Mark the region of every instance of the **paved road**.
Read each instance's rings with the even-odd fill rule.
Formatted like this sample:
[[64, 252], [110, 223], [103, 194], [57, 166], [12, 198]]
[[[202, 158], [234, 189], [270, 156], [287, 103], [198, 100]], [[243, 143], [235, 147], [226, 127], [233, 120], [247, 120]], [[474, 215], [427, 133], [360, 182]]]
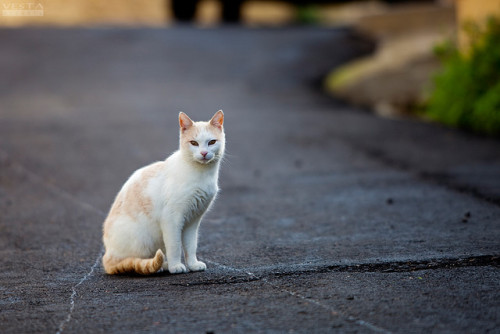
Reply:
[[[500, 327], [500, 142], [410, 120], [385, 120], [326, 98], [313, 88], [324, 71], [372, 48], [371, 44], [345, 30], [288, 29], [278, 30], [245, 30], [234, 28], [202, 30], [180, 27], [166, 30], [128, 29], [53, 30], [49, 29], [0, 30], [0, 291], [0, 328], [2, 333], [126, 333], [149, 332], [167, 333], [330, 332], [351, 333], [498, 332]], [[199, 256], [208, 263], [208, 271], [174, 276], [164, 273], [147, 278], [135, 276], [106, 276], [100, 265], [102, 220], [119, 187], [134, 169], [165, 157], [177, 147], [177, 112], [182, 109], [195, 119], [207, 119], [220, 107], [226, 112], [227, 156], [221, 175], [221, 192], [216, 205], [202, 224]]]

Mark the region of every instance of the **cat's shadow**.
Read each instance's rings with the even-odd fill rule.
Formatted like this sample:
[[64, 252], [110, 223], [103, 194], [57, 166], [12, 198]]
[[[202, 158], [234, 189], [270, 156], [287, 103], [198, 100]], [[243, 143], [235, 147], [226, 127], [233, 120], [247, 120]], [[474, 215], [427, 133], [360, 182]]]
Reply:
[[[118, 274], [109, 275], [102, 271], [102, 275], [110, 279], [146, 279], [166, 277], [187, 278], [194, 278], [198, 277], [204, 273], [202, 272], [190, 272], [179, 274], [172, 274], [166, 270], [163, 269], [153, 274], [145, 275], [138, 274], [133, 272]], [[205, 273], [206, 275], [206, 270]]]

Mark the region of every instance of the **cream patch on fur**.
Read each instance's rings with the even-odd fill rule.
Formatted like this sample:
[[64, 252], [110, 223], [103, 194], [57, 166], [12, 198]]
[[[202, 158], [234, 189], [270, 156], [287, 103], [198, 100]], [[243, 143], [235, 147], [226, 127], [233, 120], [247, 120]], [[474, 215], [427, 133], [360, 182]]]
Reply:
[[149, 217], [152, 215], [153, 203], [152, 198], [145, 193], [146, 189], [150, 180], [157, 175], [165, 162], [157, 162], [144, 169], [138, 179], [129, 186], [125, 194], [124, 203], [123, 207], [126, 214], [133, 218], [139, 213], [141, 213]]

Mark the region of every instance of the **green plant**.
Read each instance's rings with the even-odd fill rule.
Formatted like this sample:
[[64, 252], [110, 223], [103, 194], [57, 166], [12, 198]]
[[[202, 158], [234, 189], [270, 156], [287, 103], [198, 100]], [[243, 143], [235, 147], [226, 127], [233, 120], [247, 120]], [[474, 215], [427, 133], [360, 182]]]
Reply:
[[473, 23], [466, 26], [472, 42], [470, 48], [467, 53], [461, 53], [449, 43], [440, 46], [435, 49], [436, 54], [442, 59], [443, 69], [434, 77], [434, 88], [424, 112], [429, 118], [449, 125], [484, 134], [495, 136], [500, 136], [500, 19], [490, 18], [483, 29]]
[[308, 25], [314, 25], [318, 24], [320, 20], [319, 17], [319, 11], [317, 7], [313, 5], [302, 5], [297, 8], [296, 17], [297, 22], [301, 24]]

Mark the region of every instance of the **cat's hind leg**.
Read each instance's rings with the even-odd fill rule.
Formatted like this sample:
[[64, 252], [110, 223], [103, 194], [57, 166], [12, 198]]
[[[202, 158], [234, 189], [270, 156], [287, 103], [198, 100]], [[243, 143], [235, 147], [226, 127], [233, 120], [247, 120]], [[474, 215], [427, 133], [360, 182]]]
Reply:
[[103, 258], [103, 265], [106, 273], [111, 274], [117, 274], [133, 272], [143, 275], [149, 275], [157, 272], [162, 266], [164, 262], [165, 257], [161, 249], [158, 249], [154, 257], [149, 259], [144, 259], [131, 257], [123, 259], [117, 259], [112, 256], [105, 254]]

